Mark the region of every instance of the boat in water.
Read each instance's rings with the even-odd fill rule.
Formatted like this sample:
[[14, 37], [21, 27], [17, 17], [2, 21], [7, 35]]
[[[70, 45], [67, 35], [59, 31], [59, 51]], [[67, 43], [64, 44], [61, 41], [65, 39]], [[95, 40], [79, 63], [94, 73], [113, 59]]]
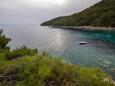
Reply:
[[78, 43], [81, 45], [84, 45], [88, 43], [86, 41], [82, 41]]

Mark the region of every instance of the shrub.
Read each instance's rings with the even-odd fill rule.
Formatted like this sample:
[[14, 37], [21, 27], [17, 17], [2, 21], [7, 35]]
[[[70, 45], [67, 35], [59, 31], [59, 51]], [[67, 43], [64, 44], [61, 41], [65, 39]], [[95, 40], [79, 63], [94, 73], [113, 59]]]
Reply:
[[23, 46], [21, 47], [16, 49], [12, 51], [7, 52], [6, 57], [7, 59], [12, 60], [10, 59], [15, 59], [19, 57], [23, 57], [23, 56], [27, 55], [31, 56], [37, 54], [38, 53], [37, 49], [30, 49], [25, 46]]
[[[4, 77], [7, 77], [7, 78], [0, 79], [0, 83], [4, 85], [1, 86], [35, 86], [114, 86], [110, 77], [102, 71], [100, 69], [96, 68], [87, 68], [76, 65], [71, 64], [67, 63], [65, 63], [61, 60], [54, 58], [53, 58], [49, 56], [44, 56], [41, 54], [37, 54], [39, 55], [31, 56], [24, 56], [23, 58], [19, 58], [15, 60], [11, 60], [0, 66], [0, 72], [3, 76], [4, 73]], [[7, 76], [12, 76], [12, 78], [10, 78]], [[10, 85], [9, 84], [10, 82]]]
[[11, 39], [6, 37], [3, 33], [3, 30], [0, 30], [0, 48], [6, 48], [8, 43], [12, 40]]

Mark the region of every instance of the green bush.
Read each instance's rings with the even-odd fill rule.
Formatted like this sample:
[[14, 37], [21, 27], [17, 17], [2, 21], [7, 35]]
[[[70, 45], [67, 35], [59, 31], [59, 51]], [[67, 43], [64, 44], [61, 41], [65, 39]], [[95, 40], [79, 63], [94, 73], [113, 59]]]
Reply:
[[6, 37], [3, 33], [3, 30], [0, 30], [0, 48], [6, 48], [8, 43], [12, 40], [11, 39]]
[[[71, 63], [66, 63], [62, 60], [57, 59], [58, 57], [57, 58], [53, 58], [50, 56], [43, 56], [43, 55], [39, 53], [38, 55], [32, 56], [26, 56], [22, 58], [19, 58], [15, 60], [11, 60], [6, 62], [2, 65], [0, 67], [0, 75], [4, 75], [2, 76], [6, 78], [1, 79], [1, 76], [0, 79], [0, 83], [4, 85], [1, 86], [114, 86], [114, 84], [112, 84], [112, 81], [110, 77], [102, 71], [100, 69], [96, 68], [87, 68], [76, 65], [70, 64]], [[11, 75], [11, 79], [10, 77]]]
[[10, 60], [13, 59], [15, 59], [19, 57], [23, 57], [23, 56], [27, 55], [31, 56], [37, 54], [38, 53], [37, 49], [30, 49], [25, 46], [23, 46], [21, 47], [16, 49], [12, 51], [7, 52], [6, 54], [6, 58]]

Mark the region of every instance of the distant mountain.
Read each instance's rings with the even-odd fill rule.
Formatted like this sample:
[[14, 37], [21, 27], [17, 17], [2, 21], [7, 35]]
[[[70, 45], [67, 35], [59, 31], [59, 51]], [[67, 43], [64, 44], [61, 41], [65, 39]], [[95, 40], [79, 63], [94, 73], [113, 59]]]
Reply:
[[115, 0], [103, 0], [98, 3], [94, 5], [89, 8], [88, 8], [81, 12], [73, 14], [69, 16], [65, 16], [64, 18], [64, 16], [60, 17], [58, 17], [49, 21], [47, 21], [41, 24], [43, 26], [86, 26], [101, 27], [115, 27]]

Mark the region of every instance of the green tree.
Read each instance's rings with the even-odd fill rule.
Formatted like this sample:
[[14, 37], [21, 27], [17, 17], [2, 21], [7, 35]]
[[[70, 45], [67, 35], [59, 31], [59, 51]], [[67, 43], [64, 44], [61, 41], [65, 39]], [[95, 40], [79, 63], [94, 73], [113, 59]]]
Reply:
[[11, 39], [6, 37], [3, 33], [3, 30], [0, 30], [0, 48], [7, 48], [7, 44], [11, 41]]

